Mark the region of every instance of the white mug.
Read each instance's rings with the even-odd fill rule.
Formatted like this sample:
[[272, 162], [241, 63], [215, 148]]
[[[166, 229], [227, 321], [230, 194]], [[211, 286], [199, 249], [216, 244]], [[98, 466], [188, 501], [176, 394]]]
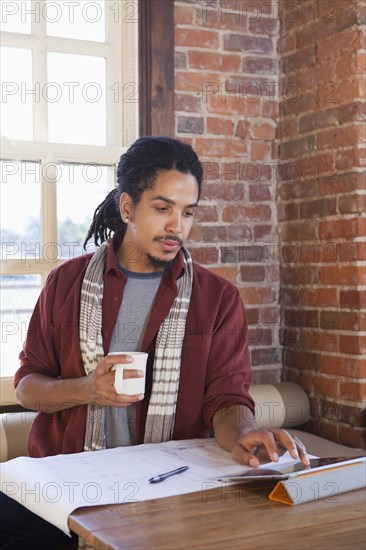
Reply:
[[[115, 377], [114, 388], [118, 394], [132, 395], [145, 393], [146, 367], [148, 354], [144, 352], [123, 352], [112, 352], [108, 355], [118, 355], [123, 354], [131, 356], [133, 358], [133, 362], [124, 364], [116, 363], [112, 368], [115, 372]], [[140, 370], [144, 372], [144, 376], [136, 378], [124, 378], [124, 370]]]

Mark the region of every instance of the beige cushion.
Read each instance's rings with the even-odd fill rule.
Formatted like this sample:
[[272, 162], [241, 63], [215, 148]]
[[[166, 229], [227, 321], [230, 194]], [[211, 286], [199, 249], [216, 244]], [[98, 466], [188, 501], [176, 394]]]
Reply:
[[30, 427], [36, 415], [36, 412], [21, 412], [17, 413], [5, 413], [0, 415], [0, 463], [19, 456], [28, 456], [28, 451], [27, 446]]

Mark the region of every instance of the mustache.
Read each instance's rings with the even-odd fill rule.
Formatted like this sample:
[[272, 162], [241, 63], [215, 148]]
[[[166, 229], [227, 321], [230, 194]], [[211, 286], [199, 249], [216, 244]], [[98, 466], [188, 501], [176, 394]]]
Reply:
[[181, 247], [183, 245], [183, 241], [178, 237], [173, 235], [172, 236], [168, 235], [167, 236], [161, 237], [156, 237], [155, 236], [154, 241], [166, 241], [164, 240], [170, 241], [174, 241], [178, 243]]

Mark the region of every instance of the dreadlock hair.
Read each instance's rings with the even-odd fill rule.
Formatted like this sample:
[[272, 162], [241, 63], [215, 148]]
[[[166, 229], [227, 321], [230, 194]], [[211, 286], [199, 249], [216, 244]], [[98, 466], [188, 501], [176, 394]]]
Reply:
[[185, 174], [190, 174], [196, 178], [200, 196], [203, 177], [202, 165], [191, 146], [178, 140], [166, 137], [142, 137], [133, 143], [127, 151], [120, 158], [117, 170], [117, 177], [118, 187], [109, 193], [104, 200], [96, 209], [84, 243], [84, 250], [88, 241], [93, 237], [96, 247], [111, 238], [113, 234], [124, 234], [127, 225], [122, 221], [119, 209], [119, 202], [121, 194], [125, 192], [131, 196], [133, 206], [137, 205], [143, 193], [154, 186], [158, 174], [163, 171], [176, 170]]

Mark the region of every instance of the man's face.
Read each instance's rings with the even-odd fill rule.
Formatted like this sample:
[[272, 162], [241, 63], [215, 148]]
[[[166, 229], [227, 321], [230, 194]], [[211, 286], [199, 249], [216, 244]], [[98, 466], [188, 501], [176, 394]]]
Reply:
[[123, 220], [127, 215], [130, 219], [119, 253], [119, 260], [122, 266], [131, 271], [140, 272], [148, 272], [161, 270], [172, 261], [187, 238], [192, 227], [194, 215], [198, 201], [198, 185], [194, 176], [174, 170], [159, 172], [153, 187], [143, 193], [138, 204], [134, 207], [129, 195], [125, 193], [121, 194], [120, 207]]

